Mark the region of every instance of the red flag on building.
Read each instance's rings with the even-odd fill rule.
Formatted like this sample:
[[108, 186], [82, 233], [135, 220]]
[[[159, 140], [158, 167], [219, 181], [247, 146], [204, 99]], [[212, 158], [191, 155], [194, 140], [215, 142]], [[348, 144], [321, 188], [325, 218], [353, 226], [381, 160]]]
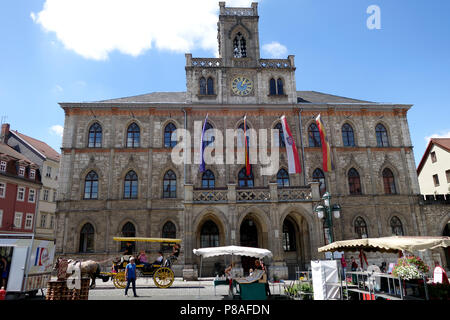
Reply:
[[319, 115], [316, 119], [316, 123], [318, 127], [320, 133], [322, 149], [323, 157], [323, 168], [325, 172], [329, 172], [333, 170], [334, 168], [332, 161], [331, 154], [331, 148], [328, 139], [326, 135], [325, 128], [321, 119], [320, 113]]

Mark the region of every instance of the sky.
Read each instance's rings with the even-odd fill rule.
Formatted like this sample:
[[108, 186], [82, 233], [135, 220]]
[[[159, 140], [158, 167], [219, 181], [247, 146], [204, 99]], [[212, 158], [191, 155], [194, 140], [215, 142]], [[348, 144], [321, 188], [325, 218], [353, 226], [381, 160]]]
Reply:
[[[185, 91], [185, 53], [192, 53], [194, 57], [213, 57], [217, 55], [217, 38], [218, 0], [0, 0], [0, 116], [3, 122], [10, 123], [12, 129], [46, 142], [59, 152], [65, 115], [57, 102], [72, 102], [95, 101], [162, 91]], [[369, 101], [408, 104], [414, 105], [408, 114], [408, 119], [417, 165], [423, 155], [430, 137], [450, 137], [450, 18], [450, 1], [446, 0], [260, 0], [259, 5], [261, 54], [263, 58], [286, 58], [289, 53], [296, 56], [297, 90], [311, 90]], [[374, 12], [366, 10], [374, 4], [380, 9], [380, 29], [368, 29], [367, 22]], [[251, 0], [227, 0], [227, 6], [250, 6]]]

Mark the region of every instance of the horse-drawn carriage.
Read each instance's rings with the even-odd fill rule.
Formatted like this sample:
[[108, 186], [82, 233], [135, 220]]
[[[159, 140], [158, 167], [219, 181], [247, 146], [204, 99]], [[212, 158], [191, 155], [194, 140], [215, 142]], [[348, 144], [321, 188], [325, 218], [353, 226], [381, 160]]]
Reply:
[[[174, 274], [172, 270], [172, 266], [177, 260], [177, 255], [172, 255], [166, 258], [163, 257], [162, 261], [157, 263], [147, 264], [141, 263], [138, 259], [136, 262], [136, 274], [138, 278], [153, 278], [155, 285], [159, 288], [167, 288], [171, 287], [174, 281]], [[125, 275], [125, 269], [131, 256], [123, 256], [118, 260], [113, 262], [113, 272], [102, 272], [101, 274], [103, 278], [107, 277], [111, 278], [116, 288], [123, 289], [125, 288], [127, 283]], [[173, 246], [182, 242], [178, 239], [137, 238], [114, 238], [114, 241], [133, 243], [134, 242], [141, 242], [160, 243], [164, 245]]]

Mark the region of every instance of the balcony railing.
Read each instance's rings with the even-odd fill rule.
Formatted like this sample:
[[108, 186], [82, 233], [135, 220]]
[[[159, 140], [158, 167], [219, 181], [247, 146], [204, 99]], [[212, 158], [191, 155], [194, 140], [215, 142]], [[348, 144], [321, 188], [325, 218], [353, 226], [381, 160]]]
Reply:
[[228, 190], [195, 190], [193, 193], [193, 201], [197, 203], [227, 203], [228, 201]]
[[253, 189], [243, 189], [237, 190], [237, 196], [236, 198], [237, 202], [267, 202], [271, 201], [271, 193], [269, 188], [265, 189], [255, 189], [251, 188]]
[[278, 201], [281, 202], [290, 202], [307, 201], [311, 201], [313, 200], [311, 188], [299, 187], [298, 188], [294, 187], [288, 188], [290, 187], [287, 188], [282, 188], [278, 189]]

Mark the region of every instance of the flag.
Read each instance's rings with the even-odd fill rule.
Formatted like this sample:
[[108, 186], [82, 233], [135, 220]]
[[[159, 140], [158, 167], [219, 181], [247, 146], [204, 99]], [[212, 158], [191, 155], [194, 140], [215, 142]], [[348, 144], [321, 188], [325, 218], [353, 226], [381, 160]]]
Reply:
[[322, 148], [323, 158], [323, 168], [325, 172], [329, 172], [333, 170], [334, 166], [332, 162], [331, 153], [331, 148], [326, 135], [325, 130], [320, 114], [319, 115], [316, 119], [316, 123], [318, 127], [320, 134]]
[[288, 160], [289, 170], [289, 174], [301, 174], [301, 168], [298, 151], [296, 146], [295, 141], [288, 125], [286, 117], [282, 115], [281, 120], [283, 132], [286, 144], [286, 149]]
[[245, 115], [244, 120], [244, 130], [245, 148], [245, 159], [246, 171], [246, 175], [249, 177], [251, 174], [251, 168], [249, 156], [249, 139], [247, 136], [247, 119]]
[[204, 124], [202, 132], [201, 143], [200, 148], [201, 146], [201, 158], [200, 173], [202, 173], [206, 172], [206, 166], [204, 156], [204, 154], [206, 146], [205, 139], [207, 122], [208, 120], [208, 115], [207, 113]]

